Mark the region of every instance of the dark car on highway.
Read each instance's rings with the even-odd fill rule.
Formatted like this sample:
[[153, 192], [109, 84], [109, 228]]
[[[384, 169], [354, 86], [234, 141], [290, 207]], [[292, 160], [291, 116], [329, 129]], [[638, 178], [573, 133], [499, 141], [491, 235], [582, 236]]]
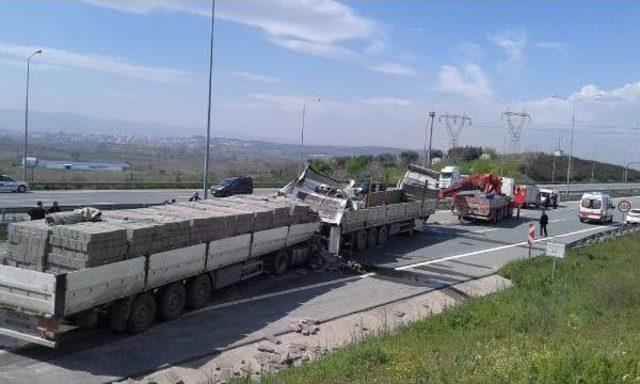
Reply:
[[253, 178], [245, 176], [240, 177], [236, 177], [226, 178], [221, 181], [219, 185], [211, 188], [212, 194], [217, 197], [225, 197], [234, 195], [239, 194], [253, 194]]

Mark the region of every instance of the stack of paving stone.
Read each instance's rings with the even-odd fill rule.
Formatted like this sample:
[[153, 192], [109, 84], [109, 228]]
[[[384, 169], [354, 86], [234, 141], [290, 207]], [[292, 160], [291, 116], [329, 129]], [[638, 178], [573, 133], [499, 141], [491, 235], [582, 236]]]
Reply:
[[[192, 244], [191, 233], [191, 223], [189, 219], [166, 214], [157, 210], [146, 208], [141, 209], [121, 210], [103, 212], [103, 220], [107, 221], [118, 219], [128, 223], [136, 223], [140, 225], [146, 224], [150, 226], [156, 226], [155, 230], [146, 230], [150, 232], [155, 231], [155, 234], [151, 234], [152, 239], [146, 238], [140, 238], [140, 244], [150, 244], [148, 252], [144, 252], [144, 245], [141, 245], [142, 250], [142, 254], [149, 254], [184, 247]], [[135, 257], [131, 255], [128, 258]]]
[[84, 222], [75, 224], [47, 225], [43, 220], [9, 225], [9, 258], [14, 266], [43, 270], [55, 273], [62, 273], [106, 264], [201, 243], [294, 224], [316, 221], [318, 217], [306, 206], [285, 198], [245, 196], [220, 199], [213, 199], [192, 203], [182, 203], [139, 209], [104, 211], [100, 222]]
[[103, 223], [107, 223], [112, 226], [126, 230], [128, 247], [127, 252], [127, 258], [134, 258], [162, 251], [160, 239], [162, 229], [160, 225], [152, 222], [144, 221], [138, 221], [127, 217], [121, 218], [115, 218], [115, 215], [108, 218], [103, 218]]
[[46, 224], [44, 220], [37, 220], [20, 223], [13, 223], [9, 224], [7, 231], [8, 253], [6, 257], [5, 262], [14, 266], [28, 269], [32, 269], [40, 271], [44, 270], [47, 255], [50, 249], [49, 244], [49, 238], [53, 229]]
[[57, 272], [89, 268], [124, 260], [127, 253], [127, 235], [126, 230], [106, 223], [97, 222], [85, 222], [76, 224], [52, 226], [52, 231], [49, 241], [51, 250], [48, 255], [47, 266], [50, 271]]
[[[191, 228], [191, 243], [207, 242], [221, 239], [227, 237], [227, 223], [229, 221], [229, 215], [225, 213], [199, 208], [199, 205], [195, 203], [185, 203], [185, 205], [167, 205], [151, 207], [164, 215], [171, 216], [176, 218], [189, 219]], [[233, 225], [230, 221], [229, 225]]]

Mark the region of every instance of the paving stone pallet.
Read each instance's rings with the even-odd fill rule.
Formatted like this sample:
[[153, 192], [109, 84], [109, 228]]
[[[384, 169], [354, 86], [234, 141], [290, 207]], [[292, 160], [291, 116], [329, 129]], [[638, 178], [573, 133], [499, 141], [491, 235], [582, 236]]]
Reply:
[[102, 221], [57, 225], [48, 225], [42, 220], [9, 225], [8, 236], [9, 249], [8, 261], [16, 266], [54, 273], [62, 273], [106, 264], [201, 243], [273, 228], [314, 221], [316, 217], [309, 207], [285, 198], [269, 198], [248, 196], [214, 199], [191, 203], [182, 203], [137, 209], [114, 210], [102, 213]]

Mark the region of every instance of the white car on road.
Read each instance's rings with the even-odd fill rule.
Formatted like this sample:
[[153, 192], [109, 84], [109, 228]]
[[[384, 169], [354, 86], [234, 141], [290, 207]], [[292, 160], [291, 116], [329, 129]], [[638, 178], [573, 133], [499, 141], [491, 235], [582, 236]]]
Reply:
[[0, 192], [16, 192], [23, 193], [29, 191], [29, 186], [26, 182], [13, 179], [13, 178], [6, 175], [0, 175]]
[[635, 209], [631, 209], [626, 215], [625, 219], [625, 223], [631, 223], [640, 224], [640, 209], [636, 208]]

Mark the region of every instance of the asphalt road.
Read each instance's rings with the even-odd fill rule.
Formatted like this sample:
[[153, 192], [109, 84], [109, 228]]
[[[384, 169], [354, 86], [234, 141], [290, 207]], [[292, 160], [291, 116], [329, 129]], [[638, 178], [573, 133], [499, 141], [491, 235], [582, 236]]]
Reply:
[[[50, 206], [55, 200], [61, 205], [75, 205], [84, 206], [92, 204], [118, 204], [141, 203], [161, 203], [166, 200], [176, 199], [180, 201], [186, 201], [195, 190], [183, 189], [156, 189], [154, 190], [70, 190], [48, 191], [34, 191], [23, 194], [13, 193], [0, 193], [0, 208], [17, 207], [27, 207], [34, 206], [38, 201], [42, 201], [45, 206]], [[613, 183], [607, 184], [598, 183], [594, 184], [571, 184], [569, 190], [573, 192], [579, 192], [604, 190], [611, 191], [631, 190], [640, 191], [640, 183]], [[278, 189], [270, 188], [258, 188], [253, 192], [257, 194], [275, 193]], [[540, 187], [554, 188], [561, 191], [565, 190], [564, 184], [554, 184], [552, 185], [540, 185]]]
[[[276, 334], [287, 330], [289, 320], [293, 318], [314, 317], [322, 321], [345, 315], [494, 273], [499, 267], [512, 260], [526, 258], [528, 253], [525, 241], [529, 221], [539, 219], [540, 211], [523, 209], [520, 219], [508, 219], [496, 227], [477, 223], [460, 223], [446, 210], [433, 215], [427, 228], [410, 237], [400, 236], [391, 239], [385, 247], [350, 256], [364, 261], [369, 272], [364, 277], [326, 271], [320, 272], [302, 269], [279, 276], [264, 276], [218, 291], [210, 306], [187, 314], [172, 322], [158, 324], [145, 333], [133, 336], [120, 335], [101, 329], [80, 333], [56, 350], [35, 345], [18, 343], [2, 338], [0, 344], [5, 344], [5, 350], [0, 350], [0, 382], [33, 384], [54, 382], [101, 383], [128, 376], [169, 364], [193, 366], [195, 359], [222, 349], [260, 339], [265, 333]], [[556, 210], [550, 210], [549, 234], [555, 241], [566, 242], [618, 225], [607, 226], [580, 223], [577, 218], [577, 202], [570, 202]], [[534, 256], [544, 250], [544, 240], [534, 245]], [[634, 206], [640, 204], [640, 197], [630, 198]], [[617, 212], [615, 221], [622, 219]]]
[[[161, 203], [166, 200], [176, 199], [178, 201], [187, 201], [196, 190], [182, 189], [169, 190], [163, 189], [161, 190], [85, 190], [37, 191], [33, 191], [22, 194], [18, 193], [0, 193], [0, 208], [15, 207], [27, 207], [34, 206], [38, 201], [42, 201], [46, 207], [50, 206], [55, 200], [61, 205], [80, 205], [84, 206], [92, 204], [115, 204], [150, 203]], [[275, 193], [278, 189], [268, 188], [256, 188], [253, 193], [260, 194]]]

